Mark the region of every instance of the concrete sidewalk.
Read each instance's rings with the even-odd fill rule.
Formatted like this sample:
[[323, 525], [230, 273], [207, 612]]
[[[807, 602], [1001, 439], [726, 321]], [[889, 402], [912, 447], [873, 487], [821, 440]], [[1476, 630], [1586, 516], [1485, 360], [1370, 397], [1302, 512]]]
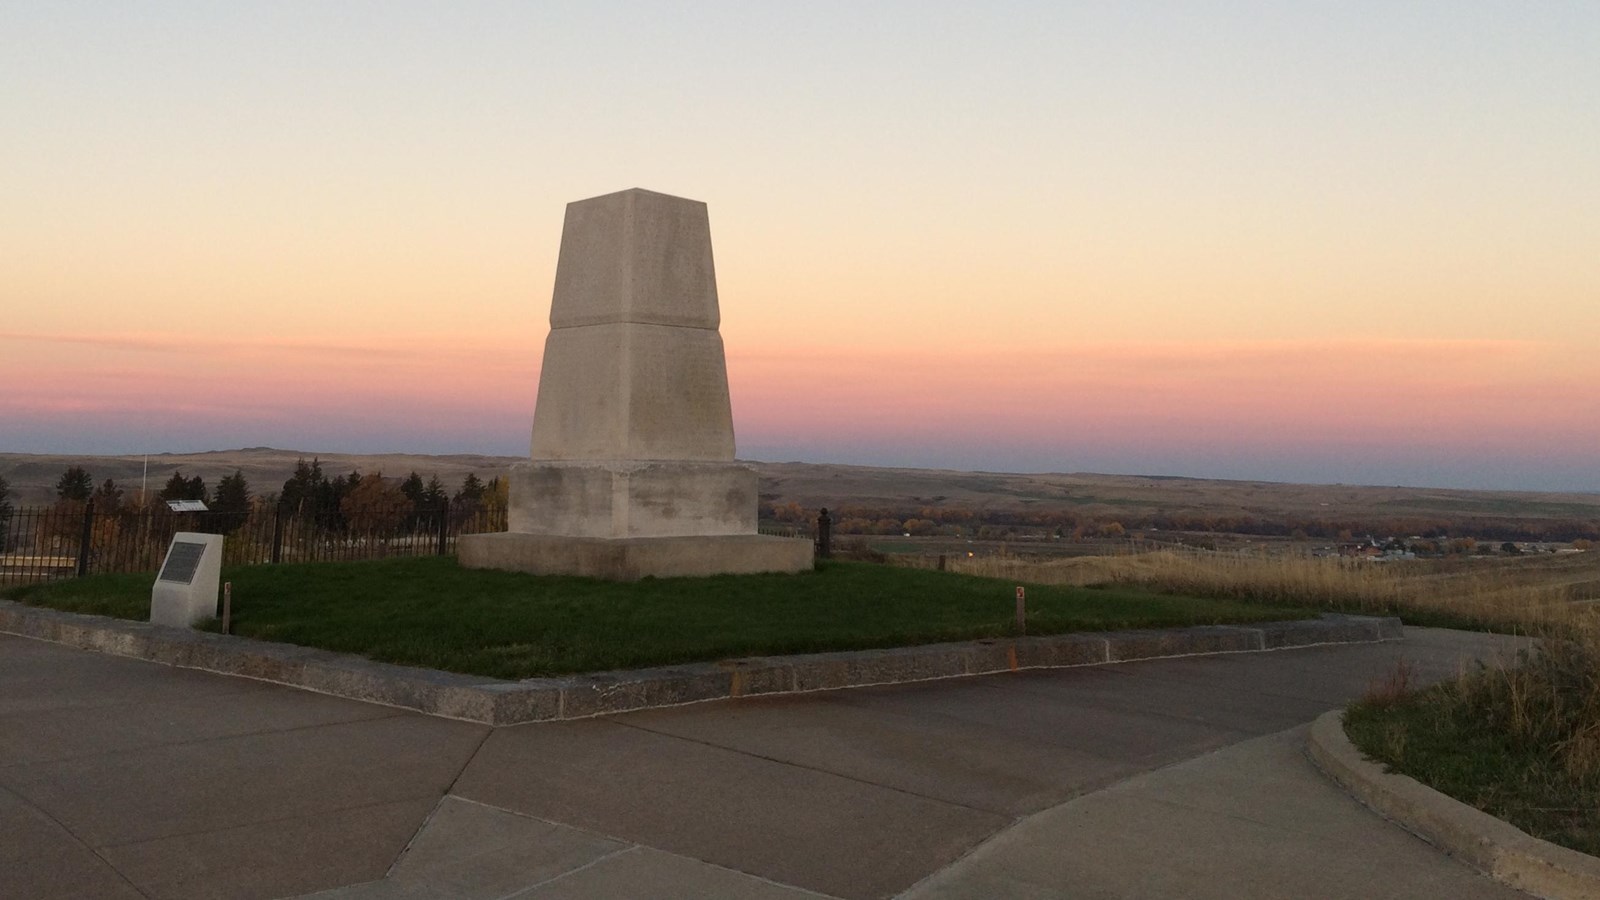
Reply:
[[1298, 726], [1346, 702], [1406, 657], [1424, 679], [1453, 675], [1466, 661], [1510, 646], [1507, 638], [1410, 628], [1405, 642], [1164, 660], [661, 709], [591, 720], [492, 729], [244, 681], [0, 636], [0, 897], [275, 897], [337, 888], [326, 897], [711, 897], [1064, 896], [1515, 896], [1360, 808], [1311, 770], [1297, 750]]
[[1166, 897], [1224, 900], [1251, 898], [1301, 898], [1507, 900], [1526, 896], [1454, 862], [1398, 827], [1388, 826], [1317, 771], [1304, 754], [1305, 725], [1142, 775], [1030, 817], [904, 895], [909, 900]]

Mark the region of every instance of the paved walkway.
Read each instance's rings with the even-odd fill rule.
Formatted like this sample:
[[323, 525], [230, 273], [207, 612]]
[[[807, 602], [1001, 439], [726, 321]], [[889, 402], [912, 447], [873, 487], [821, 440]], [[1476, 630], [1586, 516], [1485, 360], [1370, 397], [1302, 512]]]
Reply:
[[1492, 636], [1409, 628], [1406, 642], [1154, 661], [651, 710], [609, 718], [492, 729], [241, 680], [0, 636], [0, 897], [280, 897], [325, 890], [324, 898], [905, 897], [1517, 897], [1359, 807], [1315, 773], [1301, 752], [1304, 722], [1351, 699], [1404, 656], [1424, 679], [1444, 677], [1510, 643]]

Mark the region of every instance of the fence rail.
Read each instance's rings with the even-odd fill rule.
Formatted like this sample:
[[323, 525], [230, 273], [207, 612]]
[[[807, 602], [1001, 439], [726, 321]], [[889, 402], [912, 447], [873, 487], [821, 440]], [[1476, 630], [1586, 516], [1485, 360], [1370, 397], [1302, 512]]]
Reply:
[[244, 512], [174, 512], [160, 506], [137, 510], [96, 510], [93, 504], [66, 503], [48, 507], [21, 508], [0, 519], [0, 585], [106, 573], [137, 573], [158, 571], [173, 535], [181, 531], [224, 534], [224, 563], [251, 564], [360, 560], [401, 556], [450, 555], [460, 535], [506, 530], [506, 511], [499, 507], [448, 503], [432, 508], [366, 511], [348, 516], [327, 511], [305, 511], [284, 506], [259, 508]]

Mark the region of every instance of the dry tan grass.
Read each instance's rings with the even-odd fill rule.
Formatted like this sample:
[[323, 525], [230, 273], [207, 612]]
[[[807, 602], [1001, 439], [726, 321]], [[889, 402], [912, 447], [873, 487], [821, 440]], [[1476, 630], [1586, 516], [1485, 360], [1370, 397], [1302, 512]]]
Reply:
[[1457, 678], [1419, 691], [1409, 684], [1408, 671], [1401, 667], [1388, 681], [1377, 683], [1347, 712], [1346, 725], [1352, 739], [1367, 754], [1435, 788], [1508, 821], [1531, 834], [1591, 854], [1600, 854], [1600, 618], [1578, 613], [1562, 629], [1550, 631], [1517, 657], [1514, 665], [1492, 665], [1464, 670]]
[[[1002, 578], [1022, 583], [1089, 585], [1138, 585], [1154, 589], [1212, 597], [1255, 599], [1352, 612], [1409, 614], [1421, 620], [1439, 623], [1477, 624], [1522, 631], [1568, 622], [1594, 607], [1573, 604], [1600, 583], [1600, 554], [1582, 554], [1586, 559], [1546, 557], [1533, 560], [1408, 561], [1397, 564], [1303, 556], [1161, 551], [1043, 561], [994, 557], [954, 558], [946, 563], [953, 571]], [[930, 559], [896, 560], [914, 566], [934, 565]]]
[[1485, 559], [1424, 560], [1383, 563], [1286, 555], [1161, 552], [1047, 561], [988, 557], [954, 559], [950, 569], [1026, 583], [1137, 585], [1195, 595], [1253, 599], [1353, 612], [1398, 613], [1416, 624], [1487, 626], [1539, 637], [1513, 664], [1469, 670], [1438, 689], [1417, 693], [1410, 668], [1402, 664], [1369, 691], [1362, 705], [1387, 717], [1366, 738], [1365, 750], [1393, 763], [1414, 758], [1419, 768], [1403, 770], [1551, 840], [1591, 853], [1600, 847], [1600, 819], [1594, 812], [1600, 793], [1600, 603], [1592, 602], [1600, 592], [1600, 553]]

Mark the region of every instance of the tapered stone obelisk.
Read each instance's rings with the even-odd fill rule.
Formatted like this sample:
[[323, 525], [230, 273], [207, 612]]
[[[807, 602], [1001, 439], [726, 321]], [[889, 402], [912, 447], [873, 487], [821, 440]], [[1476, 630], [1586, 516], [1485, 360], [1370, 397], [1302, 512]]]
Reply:
[[512, 468], [507, 533], [461, 537], [458, 550], [463, 566], [631, 580], [642, 577], [804, 570], [812, 566], [811, 541], [757, 535], [757, 475], [737, 461], [706, 204], [636, 188], [568, 204], [532, 429], [531, 461]]

